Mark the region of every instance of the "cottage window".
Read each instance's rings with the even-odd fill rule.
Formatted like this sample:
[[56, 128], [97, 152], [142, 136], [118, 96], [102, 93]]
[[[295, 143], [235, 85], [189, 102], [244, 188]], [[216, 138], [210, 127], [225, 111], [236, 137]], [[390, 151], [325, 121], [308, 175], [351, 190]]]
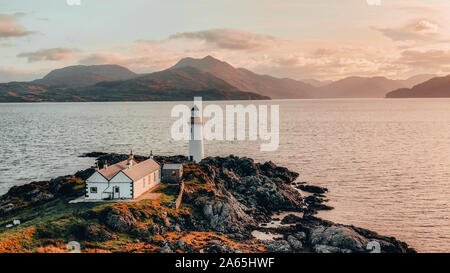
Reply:
[[97, 187], [91, 187], [90, 190], [91, 193], [97, 193]]

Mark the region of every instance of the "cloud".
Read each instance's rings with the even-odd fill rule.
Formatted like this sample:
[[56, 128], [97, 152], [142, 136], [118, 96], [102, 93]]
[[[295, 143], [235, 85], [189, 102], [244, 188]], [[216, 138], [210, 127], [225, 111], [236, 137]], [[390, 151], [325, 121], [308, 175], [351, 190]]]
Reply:
[[13, 14], [0, 14], [0, 39], [4, 38], [21, 37], [29, 35], [36, 33], [37, 32], [32, 31], [28, 31], [26, 30], [20, 25], [17, 22], [19, 18], [25, 15], [24, 13], [17, 13]]
[[0, 66], [0, 83], [6, 82], [17, 81], [29, 81], [43, 76], [43, 73], [39, 71], [21, 70], [16, 68], [3, 66]]
[[440, 26], [436, 23], [431, 20], [427, 19], [415, 19], [402, 26], [398, 27], [388, 27], [384, 28], [374, 27], [372, 28], [379, 31], [387, 37], [394, 41], [436, 41], [439, 37]]
[[[262, 74], [268, 74], [279, 77], [290, 77], [296, 79], [312, 78], [329, 79], [337, 79], [352, 75], [377, 75], [396, 76], [406, 70], [404, 64], [387, 65], [399, 56], [392, 56], [392, 48], [374, 43], [370, 46], [363, 44], [355, 44], [350, 41], [342, 42], [319, 40], [293, 39], [285, 39], [255, 34], [243, 31], [233, 30], [213, 29], [195, 32], [179, 33], [160, 40], [141, 40], [121, 48], [120, 52], [106, 51], [95, 52], [80, 59], [79, 63], [88, 65], [113, 63], [127, 67], [136, 72], [145, 73], [162, 70], [174, 65], [180, 59], [186, 57], [201, 58], [210, 55], [227, 62], [236, 67], [243, 67]], [[225, 37], [231, 38], [228, 42]]]
[[57, 48], [42, 49], [37, 51], [31, 52], [24, 52], [17, 55], [17, 57], [23, 58], [27, 58], [28, 63], [43, 61], [65, 61], [73, 59], [73, 57], [74, 53], [80, 51], [76, 49], [65, 48], [59, 47]]
[[200, 31], [194, 32], [184, 32], [175, 34], [170, 36], [169, 39], [187, 39], [203, 41], [208, 46], [212, 46], [218, 48], [232, 50], [252, 50], [264, 48], [272, 43], [278, 39], [272, 36], [255, 34], [253, 33], [240, 30], [232, 29], [211, 29], [209, 30]]
[[423, 51], [415, 50], [407, 50], [402, 52], [401, 56], [398, 61], [398, 63], [405, 64], [412, 67], [416, 67], [428, 70], [439, 71], [447, 71], [450, 67], [450, 50], [427, 50]]
[[123, 55], [119, 53], [109, 52], [97, 52], [84, 57], [78, 62], [81, 64], [89, 65], [106, 64], [118, 64], [129, 63], [128, 58]]

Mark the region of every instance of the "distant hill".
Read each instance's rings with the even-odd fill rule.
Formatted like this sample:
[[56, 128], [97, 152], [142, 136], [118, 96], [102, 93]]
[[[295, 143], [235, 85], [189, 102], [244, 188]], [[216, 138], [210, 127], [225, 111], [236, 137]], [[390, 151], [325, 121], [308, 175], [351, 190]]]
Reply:
[[321, 80], [311, 79], [303, 79], [302, 82], [309, 84], [315, 87], [322, 87], [330, 84], [334, 81], [329, 80], [319, 81]]
[[222, 80], [208, 73], [192, 67], [173, 69], [136, 77], [132, 79], [113, 81], [105, 81], [99, 82], [93, 85], [73, 87], [32, 82], [28, 83], [22, 83], [16, 82], [4, 84], [0, 84], [0, 102], [32, 102], [55, 101], [171, 101], [192, 100], [194, 96], [202, 96], [204, 100], [247, 100], [251, 99], [258, 100], [271, 98], [256, 94], [242, 91]]
[[403, 81], [408, 88], [411, 88], [418, 84], [425, 82], [437, 76], [438, 75], [430, 74], [418, 74], [420, 75], [413, 76]]
[[436, 77], [429, 80], [423, 83], [417, 85], [411, 88], [403, 88], [390, 92], [385, 96], [388, 98], [450, 98], [450, 75], [443, 77]]
[[177, 69], [185, 67], [194, 67], [203, 71], [210, 73], [243, 91], [253, 92], [264, 96], [268, 96], [274, 99], [280, 99], [307, 98], [311, 97], [310, 92], [313, 92], [315, 88], [312, 85], [291, 79], [282, 79], [266, 75], [257, 74], [243, 68], [236, 68], [227, 63], [210, 56], [207, 56], [201, 59], [189, 58], [182, 59], [170, 69]]
[[267, 75], [257, 74], [244, 68], [236, 68], [225, 62], [208, 56], [200, 59], [190, 58], [183, 58], [176, 64], [168, 69], [158, 72], [140, 75], [118, 65], [71, 66], [51, 71], [44, 78], [30, 82], [20, 82], [0, 83], [0, 102], [29, 102], [52, 101], [103, 101], [192, 100], [192, 96], [203, 96], [204, 100], [286, 99], [336, 98], [383, 98], [389, 91], [405, 88], [409, 88], [433, 77], [433, 75], [418, 75], [405, 80], [393, 80], [382, 77], [350, 77], [333, 82], [310, 79], [308, 83], [287, 78], [278, 78]]
[[38, 84], [59, 85], [74, 87], [87, 86], [95, 84], [99, 82], [123, 80], [134, 78], [138, 75], [126, 68], [118, 65], [91, 65], [93, 66], [76, 65], [54, 70], [49, 73], [42, 79], [34, 81]]
[[419, 75], [403, 80], [394, 80], [383, 77], [350, 77], [339, 80], [318, 88], [314, 95], [315, 98], [382, 98], [390, 91], [401, 88], [408, 88], [413, 86], [416, 84], [430, 79], [434, 75]]
[[371, 78], [361, 77], [349, 77], [347, 78], [333, 82], [331, 84], [319, 88], [314, 97], [319, 98], [383, 98], [388, 91], [403, 87], [404, 87], [404, 83], [398, 81], [392, 80], [382, 77], [375, 77]]

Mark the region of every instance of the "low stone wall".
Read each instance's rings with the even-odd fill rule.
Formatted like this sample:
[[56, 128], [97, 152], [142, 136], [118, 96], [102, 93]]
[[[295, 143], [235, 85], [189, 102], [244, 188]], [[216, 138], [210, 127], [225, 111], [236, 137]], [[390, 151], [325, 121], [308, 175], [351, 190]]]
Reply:
[[176, 210], [177, 209], [180, 207], [182, 201], [182, 197], [184, 192], [184, 180], [181, 180], [180, 187], [180, 189], [179, 194], [177, 198], [173, 204], [173, 206]]

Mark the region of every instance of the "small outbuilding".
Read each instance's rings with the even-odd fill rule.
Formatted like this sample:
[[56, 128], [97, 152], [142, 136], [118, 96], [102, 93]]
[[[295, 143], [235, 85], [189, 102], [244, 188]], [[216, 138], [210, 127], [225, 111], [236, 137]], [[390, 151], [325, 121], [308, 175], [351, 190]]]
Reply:
[[162, 170], [162, 182], [165, 183], [178, 183], [180, 182], [183, 175], [183, 166], [180, 162], [175, 164], [164, 164]]

